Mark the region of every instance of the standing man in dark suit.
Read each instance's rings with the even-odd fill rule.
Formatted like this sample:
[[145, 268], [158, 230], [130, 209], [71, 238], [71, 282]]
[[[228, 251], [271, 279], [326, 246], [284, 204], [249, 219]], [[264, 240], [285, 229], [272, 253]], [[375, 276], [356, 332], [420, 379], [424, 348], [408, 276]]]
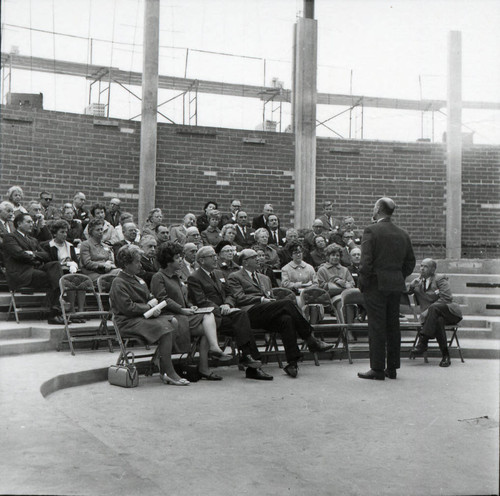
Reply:
[[264, 205], [262, 214], [253, 218], [252, 225], [252, 229], [256, 230], [260, 228], [266, 228], [267, 230], [268, 224], [268, 216], [274, 212], [272, 203], [271, 205], [270, 203]]
[[213, 307], [218, 331], [226, 332], [235, 336], [236, 343], [242, 355], [239, 363], [246, 368], [246, 377], [259, 380], [272, 380], [273, 377], [261, 370], [260, 354], [256, 345], [247, 313], [235, 309], [234, 298], [225, 290], [226, 281], [223, 273], [217, 269], [217, 256], [212, 246], [205, 246], [198, 250], [196, 258], [199, 267], [188, 279], [188, 293], [190, 301], [198, 307]]
[[298, 362], [303, 357], [297, 345], [297, 335], [305, 340], [311, 352], [321, 352], [330, 350], [333, 346], [315, 338], [312, 334], [312, 329], [309, 323], [300, 312], [296, 303], [286, 299], [276, 301], [272, 296], [271, 280], [266, 276], [258, 272], [257, 252], [251, 249], [244, 249], [240, 255], [239, 264], [244, 267], [238, 271], [231, 273], [228, 277], [229, 290], [237, 307], [247, 311], [252, 328], [262, 328], [271, 331], [279, 331], [284, 346], [288, 365], [283, 369], [290, 377], [297, 378], [298, 370]]
[[451, 365], [445, 329], [445, 325], [457, 325], [462, 319], [462, 312], [459, 305], [453, 302], [453, 297], [447, 276], [436, 274], [437, 264], [433, 259], [425, 258], [420, 265], [420, 277], [414, 280], [410, 284], [409, 292], [414, 294], [421, 311], [420, 319], [423, 323], [419, 341], [416, 347], [412, 349], [412, 353], [416, 355], [422, 354], [426, 351], [429, 339], [435, 338], [439, 345], [442, 356], [440, 367], [447, 367]]
[[[384, 380], [386, 376], [396, 380], [397, 370], [400, 366], [400, 353], [401, 337], [399, 319], [400, 296], [406, 289], [405, 280], [412, 272], [415, 265], [415, 258], [410, 239], [407, 233], [392, 223], [391, 218], [396, 206], [392, 199], [385, 197], [379, 199], [375, 205], [373, 215], [374, 224], [364, 229], [358, 285], [364, 296], [368, 319], [368, 327], [371, 369], [365, 373], [358, 373], [359, 378], [368, 379]], [[387, 349], [387, 367], [386, 364], [386, 347]]]
[[236, 229], [236, 235], [234, 241], [235, 243], [243, 248], [248, 248], [255, 243], [254, 231], [255, 230], [247, 226], [247, 221], [248, 217], [246, 212], [239, 210], [236, 217], [237, 221], [235, 225]]
[[268, 244], [275, 245], [278, 247], [283, 247], [286, 242], [286, 231], [280, 227], [279, 218], [274, 214], [270, 214], [268, 217], [268, 230], [270, 234]]
[[19, 213], [14, 220], [15, 232], [4, 235], [4, 252], [7, 282], [10, 289], [16, 289], [28, 286], [38, 289], [49, 287], [47, 294], [47, 299], [50, 310], [49, 324], [64, 324], [62, 317], [58, 315], [60, 311], [59, 300], [59, 279], [63, 275], [61, 266], [58, 261], [51, 261], [48, 253], [41, 248], [38, 241], [30, 235], [33, 228], [33, 220], [29, 214]]

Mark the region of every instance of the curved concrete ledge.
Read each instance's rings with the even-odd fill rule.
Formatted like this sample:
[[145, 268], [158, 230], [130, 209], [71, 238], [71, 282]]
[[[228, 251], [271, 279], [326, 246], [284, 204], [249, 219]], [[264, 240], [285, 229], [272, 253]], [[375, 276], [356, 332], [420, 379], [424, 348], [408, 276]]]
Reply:
[[45, 399], [49, 395], [59, 390], [67, 388], [99, 382], [107, 380], [108, 367], [96, 369], [81, 371], [65, 374], [58, 375], [44, 382], [40, 387], [40, 392]]

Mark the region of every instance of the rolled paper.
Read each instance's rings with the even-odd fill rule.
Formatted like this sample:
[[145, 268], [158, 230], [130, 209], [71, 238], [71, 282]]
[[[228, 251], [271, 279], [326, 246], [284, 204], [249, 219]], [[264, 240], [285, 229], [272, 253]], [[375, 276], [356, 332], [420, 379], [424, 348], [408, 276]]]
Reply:
[[158, 304], [147, 311], [143, 314], [144, 318], [149, 319], [153, 314], [158, 308], [160, 310], [167, 306], [165, 299]]

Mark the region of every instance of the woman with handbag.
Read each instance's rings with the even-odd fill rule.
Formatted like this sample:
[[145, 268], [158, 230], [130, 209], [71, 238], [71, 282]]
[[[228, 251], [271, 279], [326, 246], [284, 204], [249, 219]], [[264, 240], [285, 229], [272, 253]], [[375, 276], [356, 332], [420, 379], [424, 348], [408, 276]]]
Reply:
[[218, 343], [216, 322], [213, 313], [196, 314], [197, 307], [191, 305], [187, 299], [187, 288], [178, 275], [180, 268], [182, 248], [172, 243], [163, 243], [158, 250], [157, 259], [161, 267], [160, 271], [153, 275], [151, 282], [151, 289], [154, 296], [160, 301], [166, 301], [165, 311], [175, 316], [178, 322], [180, 333], [188, 331], [191, 336], [201, 335], [199, 371], [201, 377], [210, 380], [222, 380], [222, 377], [210, 371], [208, 364], [208, 357], [217, 359], [222, 362], [231, 360], [232, 356], [224, 353], [220, 348]]
[[122, 246], [117, 254], [117, 263], [122, 270], [113, 281], [110, 292], [110, 305], [121, 335], [125, 337], [138, 337], [150, 344], [158, 344], [160, 377], [165, 384], [180, 386], [190, 385], [189, 381], [179, 377], [175, 371], [171, 358], [172, 342], [172, 335], [178, 322], [171, 317], [162, 314], [160, 309], [155, 310], [151, 318], [146, 319], [143, 314], [157, 305], [158, 301], [151, 295], [145, 282], [136, 275], [142, 270], [141, 262], [142, 250], [134, 244]]

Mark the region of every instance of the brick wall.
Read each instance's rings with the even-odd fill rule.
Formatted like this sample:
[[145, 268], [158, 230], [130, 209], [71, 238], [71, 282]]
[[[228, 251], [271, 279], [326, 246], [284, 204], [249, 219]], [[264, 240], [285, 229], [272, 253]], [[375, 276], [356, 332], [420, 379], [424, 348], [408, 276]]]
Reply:
[[[52, 191], [57, 205], [70, 200], [76, 191], [85, 191], [89, 203], [109, 200], [113, 195], [122, 198], [124, 209], [136, 213], [137, 205], [140, 135], [140, 124], [136, 122], [100, 119], [89, 116], [37, 110], [19, 110], [2, 107], [1, 134], [1, 183], [5, 192], [13, 183], [22, 185], [27, 200], [37, 197], [42, 188]], [[240, 198], [250, 216], [259, 214], [265, 202], [271, 201], [286, 227], [292, 223], [294, 148], [293, 135], [242, 130], [194, 127], [160, 124], [158, 128], [158, 156], [156, 205], [163, 209], [168, 223], [178, 222], [188, 210], [199, 214], [206, 199], [217, 199], [222, 210], [228, 210], [231, 198]], [[382, 195], [392, 196], [399, 206], [394, 220], [410, 232], [418, 253], [440, 257], [444, 256], [445, 230], [445, 147], [440, 144], [340, 140], [319, 138], [317, 150], [317, 205], [319, 214], [324, 200], [330, 199], [335, 202], [337, 216], [352, 214], [360, 227], [369, 222], [374, 201]], [[486, 206], [500, 203], [500, 146], [475, 146], [463, 150], [463, 236], [464, 256], [485, 258], [500, 256], [500, 209]]]

